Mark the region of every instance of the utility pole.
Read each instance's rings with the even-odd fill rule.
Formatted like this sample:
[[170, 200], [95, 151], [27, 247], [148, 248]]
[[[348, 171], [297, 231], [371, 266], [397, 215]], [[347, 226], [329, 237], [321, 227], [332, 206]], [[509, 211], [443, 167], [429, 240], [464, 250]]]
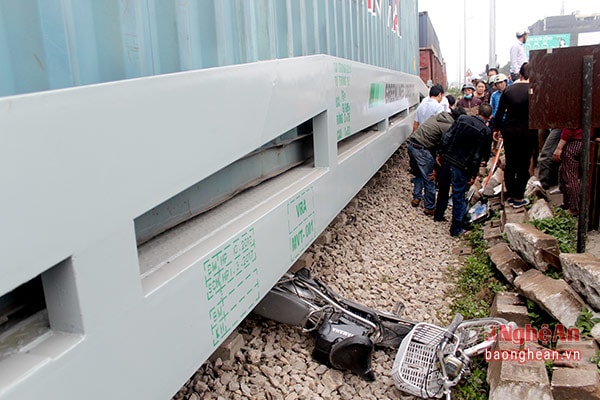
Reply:
[[467, 61], [466, 63], [467, 56], [466, 58], [467, 50], [467, 36], [466, 31], [467, 33], [466, 26], [466, 0], [463, 0], [463, 69], [461, 73], [463, 78], [462, 82], [465, 83], [466, 81]]
[[495, 18], [496, 10], [496, 0], [490, 0], [490, 12], [489, 17], [490, 15], [489, 28], [489, 63], [488, 61], [489, 68], [495, 67], [497, 66], [496, 57], [496, 16]]

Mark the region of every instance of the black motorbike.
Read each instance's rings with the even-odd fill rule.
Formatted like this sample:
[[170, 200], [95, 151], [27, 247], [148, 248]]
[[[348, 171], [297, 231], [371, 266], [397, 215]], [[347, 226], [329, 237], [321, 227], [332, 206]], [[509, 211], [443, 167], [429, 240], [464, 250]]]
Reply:
[[372, 355], [375, 348], [386, 348], [397, 349], [392, 374], [396, 387], [405, 392], [425, 399], [445, 396], [450, 400], [450, 389], [459, 383], [461, 379], [468, 377], [471, 358], [494, 346], [500, 326], [505, 325], [512, 329], [514, 324], [498, 318], [487, 318], [463, 321], [463, 317], [458, 313], [451, 324], [445, 328], [426, 323], [417, 323], [400, 317], [403, 306], [399, 303], [395, 314], [375, 310], [342, 297], [316, 278], [311, 277], [310, 271], [302, 269], [295, 273], [286, 273], [255, 308], [253, 312], [266, 318], [290, 325], [301, 327], [303, 331], [314, 335], [316, 339], [312, 355], [315, 360], [336, 369], [350, 371], [371, 382], [376, 378], [371, 366]]

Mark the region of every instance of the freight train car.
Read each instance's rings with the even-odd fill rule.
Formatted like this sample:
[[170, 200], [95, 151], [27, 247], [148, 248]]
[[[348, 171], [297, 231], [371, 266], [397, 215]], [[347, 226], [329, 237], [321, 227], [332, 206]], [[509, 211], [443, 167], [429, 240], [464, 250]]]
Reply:
[[417, 0], [370, 1], [356, 0], [211, 0], [106, 0], [25, 0], [0, 2], [0, 182], [2, 186], [0, 236], [0, 399], [169, 399], [222, 342], [409, 135], [415, 108], [428, 90], [418, 77]]
[[446, 66], [442, 56], [438, 38], [427, 12], [419, 12], [419, 30], [420, 76], [424, 83], [428, 85], [439, 83], [447, 88], [447, 81]]

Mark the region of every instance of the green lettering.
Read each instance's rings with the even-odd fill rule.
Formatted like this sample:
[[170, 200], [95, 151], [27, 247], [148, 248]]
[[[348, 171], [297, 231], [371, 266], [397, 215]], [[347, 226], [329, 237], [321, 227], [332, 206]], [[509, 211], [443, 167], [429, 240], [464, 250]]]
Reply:
[[292, 250], [292, 251], [296, 251], [296, 249], [300, 247], [302, 243], [303, 239], [303, 231], [301, 230], [291, 238]]
[[307, 209], [306, 204], [306, 200], [303, 199], [303, 200], [299, 202], [296, 206], [297, 217], [299, 217], [305, 213]]

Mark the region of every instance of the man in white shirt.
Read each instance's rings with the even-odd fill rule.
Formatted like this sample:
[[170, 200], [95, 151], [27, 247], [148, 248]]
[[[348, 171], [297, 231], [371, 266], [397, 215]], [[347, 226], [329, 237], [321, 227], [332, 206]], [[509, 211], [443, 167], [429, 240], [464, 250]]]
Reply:
[[516, 33], [516, 41], [513, 45], [510, 50], [510, 69], [511, 79], [514, 83], [518, 78], [519, 71], [524, 62], [528, 62], [525, 50], [524, 45], [527, 39], [528, 33], [527, 31], [520, 31]]
[[443, 107], [440, 103], [443, 97], [444, 89], [440, 84], [436, 84], [431, 87], [429, 91], [429, 97], [422, 100], [416, 111], [416, 114], [413, 126], [413, 132], [417, 129], [419, 125], [426, 121], [431, 116], [443, 111]]

